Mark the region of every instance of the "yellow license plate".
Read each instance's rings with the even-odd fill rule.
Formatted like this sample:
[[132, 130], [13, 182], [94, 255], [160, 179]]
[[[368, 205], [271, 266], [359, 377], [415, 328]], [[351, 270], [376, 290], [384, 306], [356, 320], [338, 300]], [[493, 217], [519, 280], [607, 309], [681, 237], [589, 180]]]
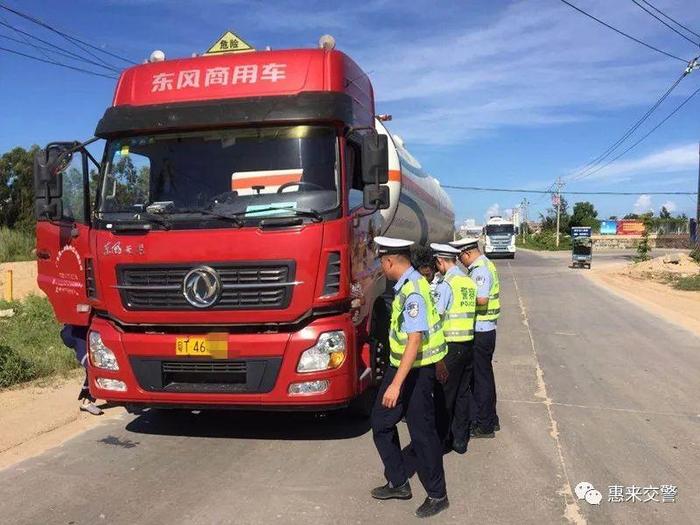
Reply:
[[224, 359], [228, 357], [228, 334], [224, 333], [221, 334], [214, 333], [198, 336], [176, 337], [175, 354], [178, 356], [191, 356], [210, 357], [216, 359]]

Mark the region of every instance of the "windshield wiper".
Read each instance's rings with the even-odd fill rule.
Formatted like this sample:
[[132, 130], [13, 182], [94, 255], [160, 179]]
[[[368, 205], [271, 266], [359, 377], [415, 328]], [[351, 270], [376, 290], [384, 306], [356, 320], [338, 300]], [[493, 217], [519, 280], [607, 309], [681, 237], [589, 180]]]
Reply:
[[170, 221], [157, 215], [145, 211], [136, 213], [131, 220], [115, 220], [111, 229], [115, 231], [150, 231], [153, 224], [156, 224], [160, 226], [165, 230], [170, 230], [172, 226]]
[[240, 217], [236, 214], [231, 215], [222, 213], [218, 213], [210, 210], [198, 208], [194, 208], [190, 209], [185, 208], [183, 209], [178, 209], [171, 211], [167, 212], [167, 215], [180, 214], [187, 214], [198, 213], [207, 216], [229, 221], [233, 223], [236, 227], [243, 227], [243, 222]]
[[[292, 208], [283, 208], [271, 206], [271, 207], [247, 211], [238, 212], [232, 215], [238, 217], [243, 217], [250, 213], [250, 218], [256, 218], [260, 214], [268, 212], [289, 212], [294, 215], [302, 217], [308, 217], [312, 218], [314, 222], [321, 222], [323, 218], [321, 214], [317, 211], [312, 209], [307, 210]], [[263, 216], [263, 218], [279, 218], [288, 217], [283, 213]]]

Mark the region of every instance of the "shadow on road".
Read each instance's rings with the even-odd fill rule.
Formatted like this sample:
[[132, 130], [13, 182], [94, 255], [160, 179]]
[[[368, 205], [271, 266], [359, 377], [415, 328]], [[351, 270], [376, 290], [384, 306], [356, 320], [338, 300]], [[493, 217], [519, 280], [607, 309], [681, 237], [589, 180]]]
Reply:
[[341, 411], [325, 415], [300, 413], [272, 412], [243, 412], [224, 410], [205, 410], [198, 413], [176, 410], [151, 410], [142, 414], [127, 424], [126, 429], [137, 434], [217, 438], [289, 440], [327, 440], [348, 439], [360, 436], [368, 432], [370, 425], [369, 420], [351, 416]]

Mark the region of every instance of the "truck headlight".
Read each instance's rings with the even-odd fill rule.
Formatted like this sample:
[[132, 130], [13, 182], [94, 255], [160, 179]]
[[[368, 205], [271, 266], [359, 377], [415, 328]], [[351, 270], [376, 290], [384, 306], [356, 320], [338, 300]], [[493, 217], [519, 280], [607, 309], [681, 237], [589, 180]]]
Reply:
[[344, 361], [346, 353], [346, 338], [343, 331], [324, 332], [320, 335], [316, 344], [302, 353], [297, 368], [297, 372], [314, 372], [334, 369], [340, 367]]
[[91, 362], [95, 367], [112, 371], [118, 371], [119, 368], [116, 357], [112, 351], [102, 342], [101, 335], [97, 332], [91, 331], [89, 334], [89, 350]]

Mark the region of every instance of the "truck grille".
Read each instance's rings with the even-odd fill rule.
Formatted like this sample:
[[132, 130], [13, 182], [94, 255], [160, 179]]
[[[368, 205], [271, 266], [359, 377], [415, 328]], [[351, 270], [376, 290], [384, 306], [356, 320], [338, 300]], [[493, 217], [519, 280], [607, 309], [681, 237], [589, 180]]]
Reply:
[[267, 393], [273, 389], [280, 369], [282, 357], [227, 360], [216, 360], [193, 358], [163, 360], [153, 357], [129, 356], [130, 364], [140, 387], [149, 392], [234, 393]]
[[162, 361], [162, 373], [222, 373], [245, 374], [247, 369], [245, 361]]
[[[221, 298], [209, 309], [222, 310], [266, 309], [282, 309], [287, 307], [291, 299], [295, 269], [294, 261], [275, 261], [268, 263], [201, 263], [216, 270], [220, 276], [222, 287]], [[149, 265], [122, 265], [117, 267], [118, 286], [124, 307], [129, 310], [196, 310], [183, 296], [183, 281], [188, 272], [200, 264], [192, 265], [153, 266]]]

